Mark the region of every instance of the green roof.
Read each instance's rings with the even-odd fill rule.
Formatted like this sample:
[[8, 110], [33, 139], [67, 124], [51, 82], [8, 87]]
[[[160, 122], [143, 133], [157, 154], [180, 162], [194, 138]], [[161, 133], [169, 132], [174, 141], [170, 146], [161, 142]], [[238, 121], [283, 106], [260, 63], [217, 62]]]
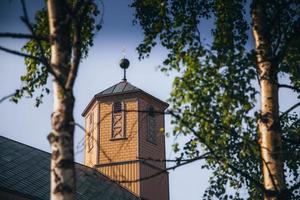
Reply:
[[[50, 153], [48, 153], [1, 136], [0, 137], [0, 190], [15, 194], [15, 195], [25, 197], [30, 199], [45, 200], [50, 198]], [[76, 199], [81, 200], [92, 200], [96, 199], [107, 200], [137, 200], [139, 198], [118, 184], [96, 170], [80, 164], [75, 163], [76, 177]]]

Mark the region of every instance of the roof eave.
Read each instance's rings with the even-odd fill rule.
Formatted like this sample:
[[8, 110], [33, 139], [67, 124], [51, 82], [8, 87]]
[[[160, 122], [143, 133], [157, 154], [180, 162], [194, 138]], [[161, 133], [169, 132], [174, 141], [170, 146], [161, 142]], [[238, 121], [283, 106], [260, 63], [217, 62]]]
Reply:
[[146, 92], [142, 90], [138, 89], [138, 90], [124, 92], [109, 94], [96, 94], [89, 103], [84, 110], [81, 115], [84, 117], [85, 117], [87, 113], [90, 108], [94, 103], [96, 101], [103, 97], [109, 97], [121, 95], [127, 94], [138, 93], [142, 94], [149, 97], [163, 105], [163, 110], [167, 109], [169, 106], [169, 104], [161, 100]]
[[144, 95], [149, 97], [162, 104], [163, 106], [163, 110], [167, 109], [169, 106], [169, 104], [152, 95], [142, 90], [140, 92]]
[[126, 94], [139, 93], [149, 97], [163, 105], [164, 109], [165, 110], [168, 106], [169, 108], [169, 104], [161, 100], [146, 92], [140, 89], [136, 89], [138, 90], [126, 91], [128, 92], [122, 92], [110, 94], [98, 94], [94, 96], [96, 97], [94, 98], [99, 99], [103, 97], [106, 97], [122, 95]]
[[81, 115], [83, 117], [85, 117], [89, 109], [93, 104], [96, 99], [96, 95], [95, 95], [85, 108]]

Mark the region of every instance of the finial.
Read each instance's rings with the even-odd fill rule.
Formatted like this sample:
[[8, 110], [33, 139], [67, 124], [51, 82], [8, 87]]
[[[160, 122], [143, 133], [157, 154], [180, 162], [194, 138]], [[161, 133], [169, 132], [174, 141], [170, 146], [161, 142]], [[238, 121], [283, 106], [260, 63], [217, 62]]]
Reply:
[[122, 52], [123, 58], [125, 58], [126, 54], [126, 49], [127, 48], [123, 47]]
[[126, 76], [126, 70], [129, 66], [130, 64], [129, 60], [124, 57], [124, 58], [121, 59], [119, 63], [120, 67], [124, 70], [124, 76], [122, 80], [125, 81], [127, 81]]

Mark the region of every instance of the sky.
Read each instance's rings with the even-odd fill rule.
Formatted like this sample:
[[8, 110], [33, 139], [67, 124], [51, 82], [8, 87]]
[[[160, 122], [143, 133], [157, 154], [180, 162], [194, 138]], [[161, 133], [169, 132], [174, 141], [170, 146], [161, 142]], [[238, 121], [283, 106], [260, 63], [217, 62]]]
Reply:
[[[127, 72], [127, 80], [134, 85], [162, 100], [166, 101], [169, 97], [172, 87], [172, 81], [176, 74], [172, 72], [169, 76], [159, 71], [158, 67], [162, 62], [167, 53], [163, 48], [159, 47], [154, 49], [149, 58], [139, 61], [136, 48], [143, 38], [142, 32], [139, 27], [132, 25], [133, 15], [133, 10], [129, 7], [130, 1], [126, 0], [103, 0], [104, 6], [104, 21], [102, 29], [98, 32], [94, 40], [94, 46], [90, 49], [88, 58], [83, 60], [80, 66], [74, 90], [76, 100], [75, 105], [74, 116], [77, 123], [84, 125], [84, 121], [81, 113], [95, 94], [121, 81], [123, 73], [119, 66], [119, 61], [123, 56], [123, 50], [130, 61], [130, 66]], [[0, 135], [4, 136], [31, 146], [50, 152], [50, 146], [46, 138], [51, 130], [50, 121], [50, 115], [52, 111], [53, 102], [52, 91], [50, 95], [46, 96], [43, 103], [38, 109], [34, 105], [34, 100], [29, 98], [23, 98], [17, 105], [7, 100], [0, 104]], [[195, 200], [200, 199], [208, 185], [208, 179], [210, 174], [207, 170], [201, 169], [201, 162], [196, 162], [169, 172], [170, 184], [170, 200], [180, 200], [184, 199]], [[0, 98], [9, 94], [21, 86], [20, 77], [26, 70], [23, 58], [8, 54], [0, 51]], [[20, 20], [21, 11], [20, 2], [17, 0], [0, 0], [0, 32], [17, 32], [24, 33], [28, 32], [25, 26]], [[82, 163], [83, 159], [82, 145], [78, 142], [84, 137], [84, 132], [76, 127], [75, 136], [75, 158], [77, 162]], [[285, 110], [295, 103], [295, 96], [286, 90], [281, 90], [280, 95], [284, 97], [281, 105], [281, 110]], [[0, 46], [4, 46], [17, 50], [21, 48], [24, 43], [24, 40], [10, 39], [0, 39]], [[27, 4], [31, 19], [35, 10], [43, 5], [44, 0], [30, 0]], [[169, 136], [166, 140], [167, 159], [175, 158], [171, 148], [175, 138]], [[167, 132], [171, 133], [170, 117], [166, 116], [165, 124]], [[179, 142], [183, 142], [183, 138], [179, 138]], [[48, 86], [51, 88], [50, 80]]]
[[[127, 80], [134, 85], [162, 100], [166, 101], [169, 97], [172, 86], [172, 80], [176, 74], [167, 75], [159, 71], [158, 67], [162, 62], [167, 52], [161, 47], [155, 48], [150, 57], [139, 62], [136, 48], [143, 37], [140, 27], [132, 25], [133, 15], [133, 10], [129, 7], [130, 1], [124, 0], [104, 0], [104, 12], [103, 27], [97, 34], [94, 40], [94, 46], [90, 49], [88, 58], [82, 61], [79, 70], [75, 85], [74, 91], [76, 100], [75, 105], [74, 116], [77, 123], [84, 125], [84, 121], [81, 114], [85, 107], [95, 94], [121, 81], [123, 73], [119, 66], [119, 61], [123, 56], [123, 50], [130, 61], [130, 66], [127, 72]], [[0, 135], [4, 136], [31, 146], [50, 152], [50, 146], [46, 138], [51, 130], [50, 121], [50, 117], [53, 107], [52, 91], [49, 96], [45, 96], [44, 101], [37, 109], [34, 105], [34, 99], [24, 98], [17, 104], [7, 101], [0, 104]], [[190, 200], [200, 199], [208, 184], [209, 171], [200, 168], [202, 162], [196, 162], [169, 172], [170, 190], [170, 199], [175, 200], [180, 200], [186, 198]], [[24, 74], [26, 70], [23, 58], [8, 54], [4, 52], [0, 51], [0, 98], [9, 94], [21, 86], [20, 76]], [[1, 0], [0, 5], [0, 32], [17, 32], [24, 33], [28, 32], [25, 26], [20, 20], [22, 9], [18, 0]], [[75, 136], [75, 157], [76, 161], [82, 163], [83, 159], [82, 145], [78, 142], [84, 137], [84, 132], [76, 127]], [[17, 50], [21, 48], [24, 43], [24, 40], [10, 39], [0, 39], [0, 45]], [[35, 10], [43, 5], [44, 0], [32, 0], [27, 2], [28, 11], [31, 19]], [[174, 153], [170, 150], [175, 138], [169, 136], [166, 140], [166, 155], [168, 159], [174, 158]], [[167, 132], [171, 133], [170, 117], [166, 116], [165, 124]], [[51, 88], [50, 80], [48, 86]]]

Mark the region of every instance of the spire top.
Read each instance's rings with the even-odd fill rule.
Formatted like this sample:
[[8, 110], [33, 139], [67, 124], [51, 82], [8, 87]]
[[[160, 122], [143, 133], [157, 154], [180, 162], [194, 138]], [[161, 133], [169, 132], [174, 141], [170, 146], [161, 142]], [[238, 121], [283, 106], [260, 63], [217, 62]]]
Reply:
[[120, 67], [124, 70], [124, 75], [122, 80], [125, 81], [127, 81], [126, 76], [126, 70], [129, 66], [130, 64], [129, 60], [125, 58], [125, 55], [124, 58], [121, 59], [119, 63]]

